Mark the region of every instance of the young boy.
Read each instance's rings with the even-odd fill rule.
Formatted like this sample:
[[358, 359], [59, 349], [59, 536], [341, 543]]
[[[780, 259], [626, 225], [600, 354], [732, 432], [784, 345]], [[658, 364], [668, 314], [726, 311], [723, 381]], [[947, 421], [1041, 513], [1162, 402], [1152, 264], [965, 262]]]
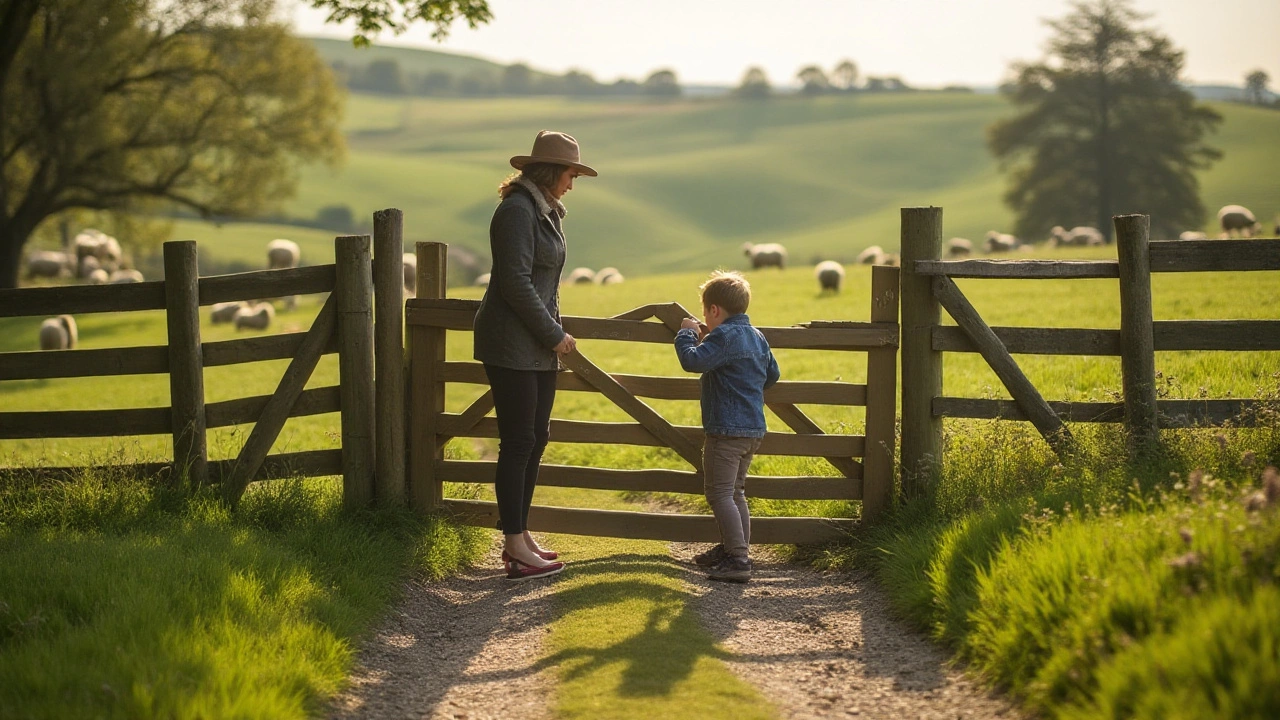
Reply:
[[752, 326], [746, 313], [750, 300], [750, 285], [740, 273], [717, 271], [700, 287], [705, 325], [686, 317], [675, 337], [675, 349], [683, 370], [701, 373], [701, 411], [706, 440], [703, 453], [704, 490], [719, 527], [722, 543], [694, 558], [699, 565], [710, 568], [710, 579], [745, 583], [753, 573], [748, 551], [750, 535], [750, 517], [745, 495], [745, 481], [753, 456], [766, 432], [763, 392], [780, 378], [778, 365], [764, 336]]

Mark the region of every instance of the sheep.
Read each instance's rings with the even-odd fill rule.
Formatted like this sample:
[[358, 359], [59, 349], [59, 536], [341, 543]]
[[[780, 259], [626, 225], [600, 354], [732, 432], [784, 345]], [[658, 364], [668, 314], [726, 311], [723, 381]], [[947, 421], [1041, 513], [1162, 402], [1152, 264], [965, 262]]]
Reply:
[[402, 262], [403, 284], [406, 293], [410, 295], [416, 295], [417, 269], [417, 258], [415, 253], [402, 253]]
[[28, 278], [41, 277], [55, 278], [59, 277], [69, 270], [71, 266], [70, 260], [67, 254], [54, 251], [35, 251], [28, 254], [26, 269]]
[[1105, 244], [1105, 239], [1101, 232], [1095, 228], [1088, 226], [1078, 226], [1066, 231], [1062, 226], [1055, 226], [1051, 229], [1050, 246], [1100, 246]]
[[89, 284], [99, 285], [108, 283], [110, 278], [106, 270], [101, 268], [99, 268], [90, 272], [86, 279]]
[[212, 306], [210, 317], [212, 324], [218, 324], [232, 322], [239, 311], [244, 308], [248, 307], [248, 304], [242, 301], [228, 302], [217, 303]]
[[587, 267], [576, 267], [570, 273], [564, 281], [567, 284], [588, 284], [594, 282], [596, 274], [593, 270]]
[[98, 261], [101, 267], [110, 273], [118, 269], [123, 257], [122, 249], [118, 240], [98, 230], [90, 228], [79, 233], [74, 240], [77, 263], [83, 263], [86, 258], [93, 257]]
[[144, 277], [137, 269], [129, 269], [127, 270], [118, 270], [110, 274], [109, 281], [112, 284], [123, 284], [144, 282]]
[[618, 284], [624, 281], [622, 274], [615, 267], [605, 267], [595, 273], [594, 282], [600, 285], [607, 285]]
[[957, 237], [953, 237], [946, 243], [946, 256], [949, 258], [959, 258], [971, 256], [973, 245], [971, 241], [965, 238]]
[[1004, 252], [1008, 252], [1013, 250], [1021, 244], [1020, 240], [1016, 237], [1010, 234], [1000, 233], [993, 230], [987, 233], [984, 245], [984, 250], [989, 253]]
[[885, 254], [880, 245], [873, 245], [868, 247], [859, 253], [856, 259], [857, 264], [868, 264], [870, 265], [881, 264], [877, 261]]
[[102, 269], [101, 263], [96, 256], [88, 255], [79, 259], [79, 266], [77, 272], [78, 277], [83, 278], [89, 277], [91, 273], [96, 270]]
[[885, 253], [876, 264], [885, 266], [896, 267], [900, 266], [900, 255], [897, 253]]
[[1208, 238], [1207, 234], [1201, 231], [1185, 231], [1179, 234], [1179, 240], [1186, 241], [1190, 241], [1207, 240]]
[[42, 322], [39, 333], [40, 350], [53, 350], [74, 349], [78, 340], [78, 331], [76, 323], [73, 317], [69, 315], [62, 315], [47, 319]]
[[783, 245], [776, 243], [753, 244], [748, 242], [743, 245], [744, 255], [750, 257], [753, 270], [771, 266], [784, 269], [787, 258], [787, 250]]
[[832, 291], [839, 294], [845, 274], [845, 270], [842, 265], [835, 261], [828, 260], [818, 263], [815, 267], [815, 276], [820, 283], [820, 292]]
[[236, 330], [247, 328], [265, 330], [270, 324], [274, 317], [275, 313], [273, 306], [269, 303], [260, 303], [240, 308], [235, 314], [233, 319]]
[[267, 244], [266, 249], [269, 269], [284, 269], [296, 267], [300, 260], [300, 249], [296, 242], [286, 239], [274, 239]]
[[491, 273], [484, 273], [476, 278], [473, 285], [480, 287], [488, 287], [491, 277]]
[[1218, 217], [1223, 234], [1230, 236], [1240, 236], [1248, 238], [1261, 231], [1261, 225], [1249, 209], [1239, 205], [1228, 205], [1221, 208], [1218, 212]]

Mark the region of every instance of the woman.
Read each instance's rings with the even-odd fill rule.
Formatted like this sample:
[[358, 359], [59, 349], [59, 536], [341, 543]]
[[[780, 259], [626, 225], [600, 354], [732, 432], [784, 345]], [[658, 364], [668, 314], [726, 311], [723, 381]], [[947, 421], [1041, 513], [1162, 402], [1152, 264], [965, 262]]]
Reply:
[[573, 352], [577, 343], [561, 326], [557, 291], [567, 252], [561, 222], [566, 212], [561, 199], [579, 175], [597, 176], [596, 171], [581, 163], [577, 140], [564, 133], [543, 131], [537, 134], [531, 155], [511, 157], [510, 164], [520, 172], [508, 177], [499, 188], [501, 200], [491, 222], [490, 238], [493, 263], [491, 278], [474, 323], [474, 357], [483, 363], [493, 394], [500, 439], [495, 486], [504, 546], [503, 558], [509, 579], [518, 580], [554, 575], [564, 569], [555, 552], [540, 548], [527, 530], [527, 520], [543, 451], [548, 440], [550, 416], [555, 394], [558, 355]]

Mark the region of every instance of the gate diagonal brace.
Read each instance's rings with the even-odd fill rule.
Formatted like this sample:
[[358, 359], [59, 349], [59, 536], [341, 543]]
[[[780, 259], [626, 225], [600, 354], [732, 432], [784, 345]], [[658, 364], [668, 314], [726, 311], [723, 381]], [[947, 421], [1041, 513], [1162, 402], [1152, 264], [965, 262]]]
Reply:
[[[458, 416], [456, 427], [460, 435], [464, 434], [476, 426], [494, 407], [494, 401], [492, 391], [488, 390], [476, 400]], [[452, 440], [455, 435], [437, 435], [437, 445], [442, 446]]]
[[[822, 435], [826, 433], [819, 426], [794, 404], [770, 403], [766, 406], [788, 425], [796, 434], [813, 435]], [[824, 458], [847, 478], [862, 478], [862, 465], [852, 458], [835, 456]]]
[[636, 420], [659, 440], [700, 471], [702, 467], [702, 453], [698, 447], [651, 408], [628, 391], [613, 378], [576, 350], [561, 357], [561, 362], [567, 367]]

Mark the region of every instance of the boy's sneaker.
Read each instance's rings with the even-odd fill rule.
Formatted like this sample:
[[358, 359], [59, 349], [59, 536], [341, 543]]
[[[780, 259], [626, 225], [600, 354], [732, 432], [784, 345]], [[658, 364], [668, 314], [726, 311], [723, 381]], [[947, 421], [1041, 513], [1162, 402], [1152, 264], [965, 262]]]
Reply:
[[693, 561], [699, 566], [704, 567], [713, 567], [721, 562], [727, 556], [723, 544], [718, 544], [708, 550], [693, 557]]
[[727, 556], [709, 571], [708, 577], [713, 580], [744, 583], [751, 578], [753, 567], [751, 560], [745, 557], [733, 557]]

